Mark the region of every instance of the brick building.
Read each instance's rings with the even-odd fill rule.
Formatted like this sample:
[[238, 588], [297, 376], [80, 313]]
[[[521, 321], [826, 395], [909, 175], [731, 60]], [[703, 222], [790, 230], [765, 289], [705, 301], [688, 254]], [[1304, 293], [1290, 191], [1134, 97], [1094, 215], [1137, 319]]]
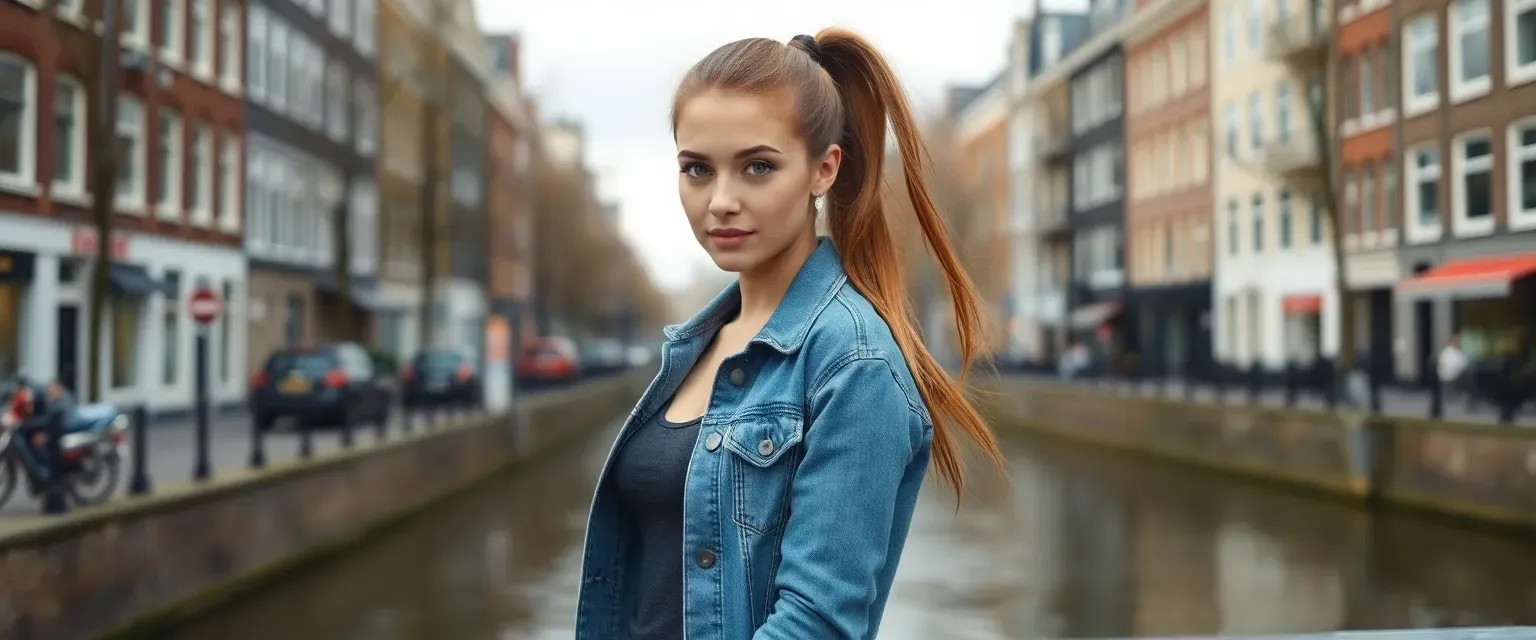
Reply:
[[[242, 47], [244, 4], [236, 0], [186, 0], [122, 4], [131, 12], [121, 17], [121, 52], [108, 70], [117, 80], [115, 131], [120, 151], [101, 359], [95, 367], [85, 367], [88, 284], [98, 241], [88, 215], [93, 189], [87, 170], [92, 161], [86, 139], [101, 61], [80, 59], [89, 48], [78, 27], [85, 2], [61, 1], [62, 22], [40, 12], [45, 0], [0, 3], [0, 129], [17, 135], [0, 135], [0, 241], [0, 369], [19, 369], [39, 379], [55, 378], [82, 392], [88, 388], [84, 377], [94, 369], [105, 401], [148, 405], [156, 411], [185, 410], [191, 402], [194, 330], [184, 303], [192, 287], [205, 283], [229, 301], [226, 319], [245, 314], [246, 264], [242, 249], [243, 74]], [[213, 326], [211, 395], [216, 402], [236, 402], [244, 396], [245, 323], [222, 321]]]

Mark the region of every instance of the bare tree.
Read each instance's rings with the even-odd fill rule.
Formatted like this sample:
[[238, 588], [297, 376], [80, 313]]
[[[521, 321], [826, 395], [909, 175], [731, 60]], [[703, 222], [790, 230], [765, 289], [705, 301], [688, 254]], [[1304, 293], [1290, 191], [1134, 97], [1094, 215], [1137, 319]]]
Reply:
[[117, 182], [117, 143], [115, 133], [119, 77], [118, 44], [121, 27], [118, 2], [105, 0], [86, 0], [80, 10], [84, 24], [102, 24], [101, 30], [77, 28], [72, 16], [60, 16], [60, 0], [50, 0], [43, 8], [43, 15], [51, 16], [55, 43], [74, 69], [81, 75], [81, 87], [85, 95], [85, 130], [88, 165], [86, 185], [91, 195], [90, 220], [95, 240], [88, 294], [89, 298], [86, 362], [80, 369], [86, 383], [84, 396], [87, 401], [99, 400], [101, 395], [99, 367], [102, 351], [101, 330], [106, 310]]

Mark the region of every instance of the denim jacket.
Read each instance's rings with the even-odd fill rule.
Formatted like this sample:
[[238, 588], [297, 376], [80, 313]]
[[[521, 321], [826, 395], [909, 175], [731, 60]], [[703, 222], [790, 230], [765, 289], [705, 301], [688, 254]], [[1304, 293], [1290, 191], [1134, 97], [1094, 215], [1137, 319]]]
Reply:
[[[684, 547], [678, 551], [684, 570], [685, 637], [689, 640], [781, 639], [788, 640], [875, 638], [929, 461], [933, 422], [887, 324], [851, 285], [829, 240], [822, 239], [768, 322], [743, 351], [727, 357], [720, 367], [689, 463], [684, 500]], [[645, 587], [626, 576], [635, 525], [622, 512], [609, 474], [616, 454], [636, 428], [663, 407], [740, 302], [735, 284], [687, 323], [667, 328], [661, 370], [626, 421], [608, 457], [592, 503], [585, 542], [576, 627], [578, 640], [623, 640], [632, 594]]]

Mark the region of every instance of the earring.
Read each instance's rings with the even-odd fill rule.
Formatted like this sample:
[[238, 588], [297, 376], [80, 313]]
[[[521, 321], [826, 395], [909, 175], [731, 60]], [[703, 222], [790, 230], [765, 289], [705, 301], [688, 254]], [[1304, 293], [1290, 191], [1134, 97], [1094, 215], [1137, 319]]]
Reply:
[[824, 212], [825, 206], [825, 194], [819, 194], [814, 197], [813, 205], [817, 213], [820, 214]]

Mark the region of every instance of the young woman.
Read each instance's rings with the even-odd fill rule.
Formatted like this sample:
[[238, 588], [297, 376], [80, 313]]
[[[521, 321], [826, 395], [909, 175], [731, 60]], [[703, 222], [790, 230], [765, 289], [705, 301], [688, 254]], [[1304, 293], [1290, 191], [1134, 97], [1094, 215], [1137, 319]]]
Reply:
[[[906, 299], [894, 242], [883, 217], [881, 181], [888, 123], [900, 148], [905, 184], [927, 244], [943, 267], [967, 362], [980, 334], [976, 294], [947, 240], [924, 181], [925, 153], [904, 94], [886, 62], [868, 42], [847, 31], [831, 29], [784, 44], [766, 39], [741, 40], [721, 47], [693, 66], [676, 92], [672, 114], [681, 201], [696, 238], [720, 268], [738, 274], [738, 280], [687, 323], [667, 328], [661, 370], [623, 427], [600, 479], [589, 518], [577, 620], [578, 639], [846, 639], [875, 637], [930, 457], [958, 495], [963, 480], [958, 440], [968, 439], [1001, 464], [995, 437], [921, 341]], [[825, 217], [831, 240], [816, 237], [817, 216]]]

